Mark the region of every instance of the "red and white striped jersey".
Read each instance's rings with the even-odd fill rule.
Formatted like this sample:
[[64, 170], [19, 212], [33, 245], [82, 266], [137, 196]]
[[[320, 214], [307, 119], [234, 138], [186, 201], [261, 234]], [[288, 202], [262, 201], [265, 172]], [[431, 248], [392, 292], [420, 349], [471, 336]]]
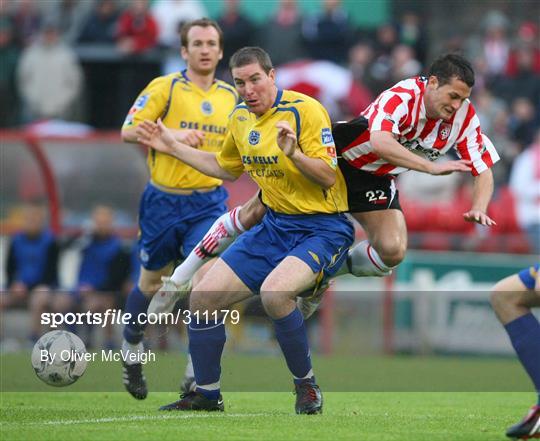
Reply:
[[427, 119], [424, 101], [424, 94], [428, 79], [424, 77], [414, 77], [400, 82], [391, 88], [381, 93], [378, 97], [362, 114], [367, 120], [369, 128], [353, 142], [341, 150], [341, 154], [353, 167], [378, 175], [396, 175], [408, 170], [404, 167], [394, 166], [374, 153], [370, 140], [370, 131], [387, 131], [393, 133], [400, 144], [414, 153], [433, 161], [448, 152], [451, 148], [455, 148], [460, 158], [472, 161], [472, 174], [475, 176], [489, 168], [500, 159], [490, 139], [481, 131], [479, 119], [471, 102], [467, 99], [449, 121]]

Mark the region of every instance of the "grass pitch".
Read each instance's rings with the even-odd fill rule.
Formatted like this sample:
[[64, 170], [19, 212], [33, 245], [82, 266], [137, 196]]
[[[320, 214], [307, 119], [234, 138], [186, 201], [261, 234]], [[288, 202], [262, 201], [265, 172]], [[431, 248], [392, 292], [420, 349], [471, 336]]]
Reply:
[[139, 440], [262, 440], [400, 440], [445, 440], [504, 440], [504, 428], [521, 418], [534, 396], [526, 393], [374, 393], [349, 393], [341, 392], [325, 393], [324, 414], [312, 416], [296, 416], [293, 411], [294, 397], [291, 393], [229, 393], [224, 396], [226, 408], [224, 414], [157, 412], [158, 406], [176, 399], [173, 393], [155, 393], [139, 403], [124, 393], [58, 393], [5, 393], [2, 397], [2, 422], [0, 433], [1, 440]]
[[504, 430], [522, 417], [535, 398], [532, 387], [518, 362], [510, 359], [481, 359], [446, 357], [315, 357], [314, 365], [324, 396], [324, 414], [312, 416], [294, 415], [294, 399], [289, 375], [281, 357], [264, 356], [228, 355], [223, 360], [224, 413], [158, 412], [158, 406], [177, 400], [177, 386], [184, 364], [183, 356], [159, 354], [157, 362], [145, 367], [151, 393], [145, 401], [136, 401], [123, 391], [119, 363], [91, 363], [83, 377], [71, 387], [57, 389], [46, 386], [37, 379], [29, 364], [29, 354], [7, 354], [1, 356], [0, 440], [161, 440], [329, 440], [415, 440], [446, 441], [505, 440]]

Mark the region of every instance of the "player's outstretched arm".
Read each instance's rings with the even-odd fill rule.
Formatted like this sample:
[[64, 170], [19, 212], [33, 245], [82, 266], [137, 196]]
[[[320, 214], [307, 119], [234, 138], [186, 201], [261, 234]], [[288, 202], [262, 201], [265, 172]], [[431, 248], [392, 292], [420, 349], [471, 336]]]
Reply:
[[136, 129], [137, 137], [137, 141], [142, 143], [156, 150], [173, 156], [190, 166], [209, 176], [232, 181], [238, 178], [225, 170], [218, 164], [215, 153], [194, 149], [187, 145], [176, 140], [173, 132], [165, 126], [159, 118], [157, 123], [147, 120], [140, 124]]
[[[190, 129], [180, 129], [176, 130], [172, 129], [168, 129], [173, 133], [176, 140], [180, 142], [196, 148], [202, 146], [205, 136], [204, 132], [200, 130]], [[137, 127], [131, 127], [127, 128], [123, 128], [121, 132], [121, 136], [123, 141], [127, 143], [138, 143]]]
[[390, 132], [380, 131], [373, 131], [370, 136], [370, 140], [376, 154], [393, 165], [434, 175], [443, 175], [450, 174], [454, 172], [470, 172], [472, 164], [469, 160], [461, 160], [449, 161], [441, 163], [434, 163], [411, 152], [396, 141]]
[[473, 199], [471, 210], [463, 214], [464, 219], [469, 222], [475, 222], [485, 226], [491, 226], [496, 225], [496, 222], [487, 215], [486, 212], [493, 193], [494, 182], [493, 181], [493, 175], [491, 169], [487, 169], [474, 178]]
[[292, 161], [302, 174], [315, 183], [326, 189], [330, 188], [335, 183], [336, 173], [332, 168], [321, 159], [308, 157], [297, 148], [297, 139], [296, 134], [287, 121], [280, 121], [275, 125], [279, 129], [277, 143], [280, 148], [288, 158]]

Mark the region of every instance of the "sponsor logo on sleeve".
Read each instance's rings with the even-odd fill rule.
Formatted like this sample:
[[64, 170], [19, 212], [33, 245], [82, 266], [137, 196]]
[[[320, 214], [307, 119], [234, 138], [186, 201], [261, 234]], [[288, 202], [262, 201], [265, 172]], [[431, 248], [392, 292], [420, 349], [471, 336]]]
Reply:
[[124, 123], [124, 125], [132, 125], [133, 123], [134, 115], [145, 107], [148, 101], [150, 95], [148, 94], [144, 94], [146, 95], [142, 95], [137, 98], [134, 104], [129, 111]]
[[322, 145], [325, 146], [334, 146], [334, 141], [331, 130], [330, 128], [323, 128], [321, 132], [321, 137]]
[[337, 156], [335, 147], [331, 146], [333, 147], [327, 147], [326, 150], [328, 155], [331, 159], [331, 163], [333, 167], [337, 166]]
[[143, 95], [139, 96], [135, 102], [134, 107], [138, 108], [136, 109], [138, 110], [143, 109], [146, 105], [148, 101], [150, 95], [148, 94]]

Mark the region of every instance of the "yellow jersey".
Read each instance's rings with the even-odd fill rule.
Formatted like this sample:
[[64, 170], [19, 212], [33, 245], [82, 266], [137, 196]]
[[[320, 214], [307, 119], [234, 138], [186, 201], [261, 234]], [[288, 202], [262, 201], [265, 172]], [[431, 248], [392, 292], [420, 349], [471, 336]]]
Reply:
[[[128, 114], [122, 128], [135, 127], [146, 119], [155, 121], [160, 117], [166, 126], [173, 129], [196, 129], [205, 132], [205, 138], [201, 150], [217, 152], [221, 149], [226, 134], [228, 117], [238, 102], [238, 94], [232, 86], [220, 80], [215, 81], [209, 90], [204, 91], [191, 81], [183, 70], [182, 72], [156, 78], [141, 92]], [[152, 181], [162, 186], [183, 189], [191, 189], [213, 187], [223, 184], [221, 180], [207, 176], [169, 155], [150, 149], [148, 154], [147, 161]]]
[[[259, 117], [249, 111], [246, 105], [242, 103], [236, 107], [230, 117], [228, 131], [221, 151], [216, 154], [219, 165], [236, 177], [245, 171], [262, 189], [263, 202], [274, 211], [286, 214], [306, 214], [343, 212], [348, 210], [345, 180], [337, 165], [336, 152], [331, 130], [331, 123], [327, 112], [319, 102], [303, 94], [288, 90], [279, 91], [273, 107]], [[307, 156], [321, 159], [336, 170], [336, 181], [333, 187], [326, 190], [305, 177], [278, 146], [276, 122], [284, 120], [288, 122], [296, 133], [299, 148]]]

